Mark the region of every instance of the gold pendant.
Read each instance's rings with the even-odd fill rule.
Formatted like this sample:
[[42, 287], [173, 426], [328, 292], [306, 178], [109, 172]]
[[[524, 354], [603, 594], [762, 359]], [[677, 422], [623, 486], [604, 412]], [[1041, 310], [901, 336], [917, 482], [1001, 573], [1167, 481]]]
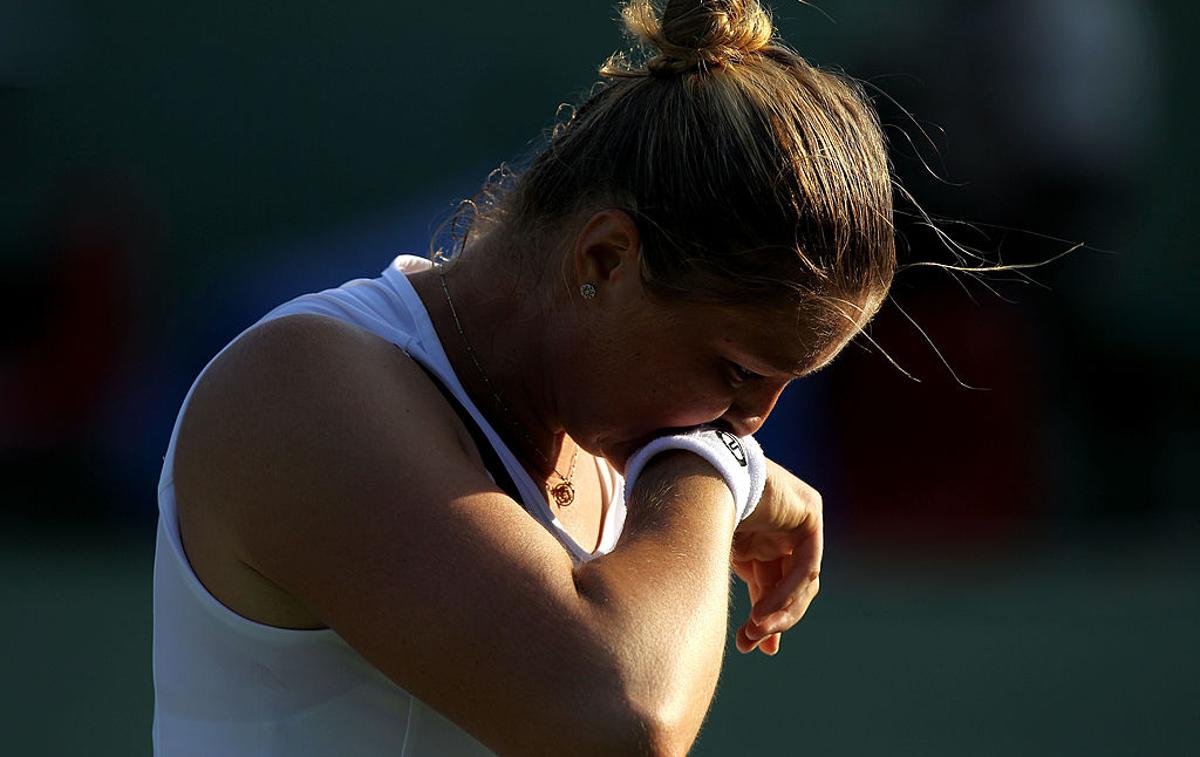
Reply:
[[550, 493], [556, 503], [559, 507], [565, 507], [572, 504], [575, 497], [575, 493], [573, 485], [570, 481], [565, 481], [556, 485], [550, 489]]

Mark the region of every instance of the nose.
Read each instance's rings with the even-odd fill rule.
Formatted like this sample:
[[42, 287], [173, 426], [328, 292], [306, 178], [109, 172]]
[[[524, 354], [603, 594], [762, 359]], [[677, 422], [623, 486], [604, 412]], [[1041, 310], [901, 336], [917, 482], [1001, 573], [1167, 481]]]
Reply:
[[782, 392], [789, 382], [764, 380], [743, 386], [728, 409], [719, 419], [737, 436], [750, 436], [757, 432], [765, 422]]

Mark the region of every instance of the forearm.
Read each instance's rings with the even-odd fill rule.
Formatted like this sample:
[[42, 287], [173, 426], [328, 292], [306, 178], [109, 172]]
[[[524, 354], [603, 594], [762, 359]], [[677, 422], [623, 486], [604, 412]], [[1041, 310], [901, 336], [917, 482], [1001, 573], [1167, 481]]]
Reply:
[[719, 674], [727, 630], [730, 545], [734, 526], [732, 498], [724, 481], [701, 459], [689, 453], [666, 453], [647, 468], [631, 498], [626, 529], [619, 546], [610, 554], [578, 568], [575, 580], [586, 616], [620, 672], [623, 695], [665, 735], [669, 751], [684, 751], [696, 736], [712, 697]]

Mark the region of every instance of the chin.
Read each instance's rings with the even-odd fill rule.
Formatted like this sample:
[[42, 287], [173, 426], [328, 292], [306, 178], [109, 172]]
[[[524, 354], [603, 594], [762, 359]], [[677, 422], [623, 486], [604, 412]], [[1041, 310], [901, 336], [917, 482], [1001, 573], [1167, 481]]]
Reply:
[[629, 443], [613, 442], [603, 439], [595, 441], [591, 447], [583, 445], [584, 449], [595, 456], [603, 458], [615, 469], [623, 475], [627, 461], [638, 448]]
[[628, 459], [632, 456], [632, 452], [628, 453], [621, 453], [604, 456], [607, 461], [619, 474], [624, 475], [625, 470]]
[[632, 438], [627, 437], [617, 440], [607, 437], [596, 438], [589, 444], [579, 444], [583, 449], [596, 456], [604, 458], [619, 472], [623, 475], [628, 460], [640, 449], [655, 439], [667, 433], [673, 433], [684, 429], [659, 428]]
[[650, 434], [632, 440], [612, 443], [604, 446], [602, 456], [619, 472], [623, 475], [628, 461], [636, 452], [661, 434]]

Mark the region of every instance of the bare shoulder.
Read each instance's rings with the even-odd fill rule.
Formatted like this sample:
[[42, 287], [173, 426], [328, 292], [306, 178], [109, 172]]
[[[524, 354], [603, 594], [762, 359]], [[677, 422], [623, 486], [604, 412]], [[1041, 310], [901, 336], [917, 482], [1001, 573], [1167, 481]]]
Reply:
[[176, 501], [182, 537], [191, 565], [211, 593], [236, 612], [259, 622], [290, 628], [322, 627], [324, 623], [306, 605], [255, 568], [254, 545], [262, 532], [302, 522], [304, 501], [276, 502], [270, 493], [281, 481], [295, 483], [315, 474], [326, 477], [334, 465], [345, 475], [356, 476], [353, 467], [380, 456], [364, 446], [382, 442], [370, 427], [403, 419], [387, 436], [393, 447], [388, 461], [396, 470], [423, 465], [420, 457], [405, 457], [405, 446], [468, 463], [478, 458], [464, 428], [419, 366], [396, 346], [351, 324], [316, 314], [299, 314], [266, 322], [238, 339], [206, 372], [194, 392], [180, 429], [175, 458]]
[[395, 345], [359, 327], [329, 317], [313, 314], [297, 314], [265, 322], [238, 339], [206, 372], [191, 401], [200, 407], [196, 418], [216, 409], [226, 424], [237, 419], [230, 415], [240, 413], [258, 417], [281, 408], [297, 424], [309, 417], [329, 421], [327, 414], [335, 410], [347, 420], [362, 421], [353, 414], [391, 406], [398, 401], [411, 411], [422, 413], [420, 421], [434, 421], [422, 428], [426, 434], [450, 433], [457, 439], [455, 417], [445, 403], [429, 401], [441, 397], [416, 363]]
[[[585, 706], [580, 680], [609, 695], [619, 690], [614, 660], [597, 641], [590, 607], [580, 600], [571, 558], [555, 537], [491, 481], [453, 410], [417, 364], [388, 342], [326, 318], [295, 316], [266, 324], [230, 347], [197, 387], [177, 444], [176, 492], [185, 547], [213, 594], [237, 611], [242, 600], [256, 612], [248, 616], [276, 625], [331, 628], [383, 674], [491, 746], [516, 749]], [[204, 574], [204, 547], [217, 556]]]

